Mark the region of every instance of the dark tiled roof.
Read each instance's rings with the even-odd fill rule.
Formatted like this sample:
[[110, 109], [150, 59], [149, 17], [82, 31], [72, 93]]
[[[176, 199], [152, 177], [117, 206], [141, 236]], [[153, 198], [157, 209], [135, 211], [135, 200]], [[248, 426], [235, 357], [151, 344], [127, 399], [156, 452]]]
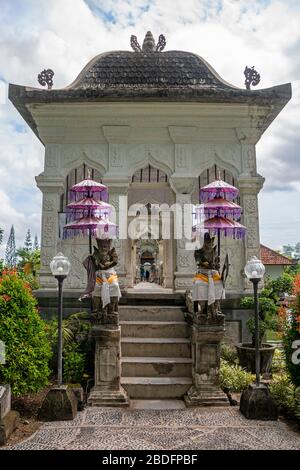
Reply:
[[268, 265], [292, 265], [296, 262], [279, 253], [261, 244], [260, 248], [261, 254], [261, 260], [263, 264]]
[[67, 88], [76, 89], [80, 88], [87, 89], [93, 89], [99, 87], [132, 87], [136, 86], [157, 87], [191, 86], [208, 88], [237, 89], [222, 80], [209, 64], [196, 54], [182, 51], [151, 52], [113, 51], [101, 54], [93, 59], [83, 70], [72, 84]]

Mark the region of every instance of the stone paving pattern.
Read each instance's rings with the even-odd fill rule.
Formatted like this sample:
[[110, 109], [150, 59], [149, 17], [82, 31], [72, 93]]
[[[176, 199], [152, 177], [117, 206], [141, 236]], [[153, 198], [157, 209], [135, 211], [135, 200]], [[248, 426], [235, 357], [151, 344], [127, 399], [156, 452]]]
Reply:
[[54, 450], [58, 449], [71, 450], [215, 450], [228, 450], [233, 449], [248, 450], [253, 449], [300, 450], [300, 432], [296, 432], [285, 422], [281, 420], [276, 422], [247, 420], [242, 416], [237, 408], [220, 407], [216, 408], [173, 409], [166, 410], [144, 409], [123, 409], [88, 407], [77, 415], [76, 420], [45, 423], [36, 433], [26, 440], [6, 449], [11, 450]]

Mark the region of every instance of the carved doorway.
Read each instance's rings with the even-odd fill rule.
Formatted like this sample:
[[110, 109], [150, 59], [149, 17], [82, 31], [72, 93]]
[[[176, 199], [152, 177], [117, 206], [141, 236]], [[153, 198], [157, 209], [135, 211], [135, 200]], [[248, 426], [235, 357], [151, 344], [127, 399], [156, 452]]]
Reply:
[[[130, 240], [131, 261], [130, 265], [132, 286], [137, 285], [141, 280], [141, 264], [145, 265], [145, 270], [150, 270], [152, 265], [152, 273], [155, 265], [157, 273], [155, 279], [160, 286], [168, 288], [173, 288], [174, 269], [173, 265], [174, 261], [173, 224], [173, 214], [170, 215], [170, 235], [167, 239], [162, 239], [162, 218], [160, 206], [164, 205], [170, 208], [175, 201], [175, 195], [169, 184], [168, 177], [165, 172], [149, 165], [136, 171], [132, 177], [132, 181], [128, 193], [128, 206], [130, 214], [130, 208], [140, 204], [144, 207], [145, 231], [142, 235]], [[136, 215], [140, 215], [138, 209], [132, 211], [134, 215], [128, 217], [128, 223], [130, 224]], [[153, 216], [156, 221], [153, 229]]]

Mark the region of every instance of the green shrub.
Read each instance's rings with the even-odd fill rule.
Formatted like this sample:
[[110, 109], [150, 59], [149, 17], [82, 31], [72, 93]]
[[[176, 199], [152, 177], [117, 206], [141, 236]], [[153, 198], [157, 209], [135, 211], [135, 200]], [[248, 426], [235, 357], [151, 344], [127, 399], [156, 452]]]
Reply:
[[15, 396], [37, 391], [47, 385], [50, 372], [48, 365], [51, 355], [51, 348], [46, 333], [46, 324], [40, 317], [37, 307], [37, 301], [33, 296], [29, 285], [14, 271], [3, 271], [0, 277], [0, 339], [5, 343], [6, 360], [5, 364], [0, 364], [0, 382], [11, 384], [12, 392]]
[[271, 369], [272, 373], [282, 373], [286, 372], [286, 367], [285, 356], [284, 351], [280, 350], [281, 349], [276, 348], [274, 352], [274, 356], [273, 356]]
[[248, 387], [253, 380], [252, 374], [246, 371], [236, 364], [233, 365], [224, 360], [221, 360], [220, 373], [220, 384], [221, 388], [225, 391], [234, 392], [241, 392]]
[[82, 383], [85, 366], [85, 354], [73, 349], [68, 349], [64, 351], [63, 358], [63, 372], [64, 382], [69, 383]]
[[221, 343], [221, 359], [223, 359], [229, 364], [233, 365], [238, 363], [238, 356], [237, 351], [235, 347], [229, 344], [225, 343]]
[[37, 290], [39, 287], [39, 283], [37, 277], [35, 276], [31, 273], [26, 273], [22, 271], [18, 272], [19, 277], [25, 282], [29, 284], [32, 290]]
[[[64, 381], [75, 383], [81, 383], [85, 382], [86, 378], [92, 376], [93, 372], [94, 351], [89, 336], [91, 325], [89, 318], [89, 314], [85, 312], [80, 312], [71, 315], [62, 321], [63, 349], [63, 365]], [[52, 347], [53, 357], [50, 365], [55, 376], [57, 372], [57, 353], [58, 331], [58, 324], [56, 318], [48, 323], [48, 335], [49, 341]]]
[[295, 302], [293, 303], [291, 311], [289, 317], [286, 322], [283, 336], [283, 340], [284, 348], [286, 359], [286, 364], [292, 381], [295, 386], [298, 387], [300, 386], [300, 364], [298, 364], [292, 360], [293, 354], [295, 350], [293, 346], [294, 341], [300, 341], [300, 275], [296, 275], [294, 282], [294, 291], [296, 298]]
[[281, 374], [273, 377], [273, 381], [269, 387], [270, 393], [273, 398], [278, 406], [294, 414], [295, 408], [295, 387], [291, 381], [289, 375], [285, 373], [286, 374]]
[[[260, 342], [262, 342], [267, 331], [269, 330], [277, 332], [280, 331], [280, 319], [278, 314], [280, 309], [278, 300], [283, 297], [285, 293], [291, 294], [293, 287], [294, 277], [288, 273], [284, 273], [276, 279], [266, 278], [264, 287], [259, 294], [259, 317], [260, 321], [259, 324]], [[254, 300], [253, 296], [247, 296], [241, 299], [241, 306], [245, 308], [254, 309]], [[254, 316], [248, 319], [247, 326], [252, 336], [252, 342], [254, 347], [255, 341], [255, 325]]]

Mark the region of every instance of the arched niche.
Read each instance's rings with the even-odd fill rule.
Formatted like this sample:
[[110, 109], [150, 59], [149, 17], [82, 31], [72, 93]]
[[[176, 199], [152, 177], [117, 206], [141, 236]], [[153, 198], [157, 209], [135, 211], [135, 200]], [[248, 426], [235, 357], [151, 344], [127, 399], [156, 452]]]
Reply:
[[155, 183], [168, 182], [168, 175], [162, 170], [155, 167], [150, 164], [148, 164], [142, 168], [135, 171], [135, 172], [132, 176], [132, 183]]
[[85, 163], [83, 163], [77, 167], [72, 169], [67, 175], [65, 179], [65, 187], [64, 192], [61, 196], [60, 208], [60, 212], [65, 212], [66, 206], [69, 201], [69, 191], [72, 186], [78, 183], [84, 179], [88, 177], [88, 171], [90, 171], [90, 175], [92, 179], [98, 182], [102, 183], [102, 175], [97, 169], [93, 168]]

